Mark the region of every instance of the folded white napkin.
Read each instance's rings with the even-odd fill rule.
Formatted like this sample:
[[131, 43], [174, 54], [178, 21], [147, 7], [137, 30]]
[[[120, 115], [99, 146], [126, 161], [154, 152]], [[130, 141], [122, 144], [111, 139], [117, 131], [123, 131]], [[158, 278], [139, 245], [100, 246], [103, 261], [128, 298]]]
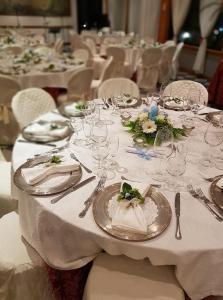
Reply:
[[20, 171], [25, 180], [27, 184], [33, 185], [39, 182], [48, 176], [53, 174], [60, 173], [64, 173], [74, 171], [79, 169], [80, 165], [79, 163], [74, 161], [75, 160], [68, 159], [64, 159], [62, 158], [60, 163], [56, 164], [47, 162], [47, 163], [40, 164], [30, 168], [24, 168]]
[[64, 109], [65, 109], [66, 113], [67, 113], [72, 116], [75, 116], [83, 113], [82, 112], [80, 109], [76, 109], [75, 104], [76, 103], [73, 103], [69, 105], [66, 105]]
[[221, 189], [223, 190], [223, 177], [217, 181], [216, 186], [217, 186]]
[[29, 134], [42, 135], [52, 136], [54, 137], [59, 136], [64, 136], [68, 130], [68, 127], [66, 126], [60, 128], [52, 129], [51, 130], [51, 125], [50, 123], [42, 124], [36, 123], [34, 123], [30, 125], [25, 129], [25, 132]]
[[172, 107], [176, 107], [183, 108], [184, 104], [184, 102], [182, 101], [178, 102], [178, 103], [173, 100], [169, 101], [167, 101], [166, 104], [167, 106]]
[[[113, 217], [112, 218], [112, 227], [115, 228], [120, 229], [129, 230], [136, 233], [146, 234], [147, 232], [147, 222], [145, 218], [145, 216], [140, 204], [129, 205], [131, 203], [127, 200], [123, 200], [118, 205]], [[148, 188], [146, 188], [145, 193], [144, 193], [145, 195], [147, 190], [148, 192]], [[136, 187], [136, 183], [134, 183], [134, 187]]]

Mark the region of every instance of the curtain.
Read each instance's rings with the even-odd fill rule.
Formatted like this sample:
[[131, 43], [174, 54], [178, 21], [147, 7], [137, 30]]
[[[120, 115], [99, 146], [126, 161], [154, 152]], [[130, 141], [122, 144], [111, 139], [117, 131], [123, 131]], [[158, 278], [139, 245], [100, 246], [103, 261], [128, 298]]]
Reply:
[[159, 27], [160, 8], [161, 4], [161, 0], [155, 0], [157, 1], [151, 0], [130, 0], [129, 11], [129, 18], [128, 22], [129, 32], [133, 31], [134, 32], [139, 34], [141, 38], [146, 37], [150, 37], [154, 39], [155, 40], [157, 40], [157, 38]]
[[190, 6], [191, 0], [172, 0], [172, 18], [173, 26], [174, 38], [175, 42], [177, 41], [177, 37], [184, 22], [188, 12]]
[[210, 34], [217, 19], [221, 9], [221, 0], [200, 0], [200, 8], [199, 17], [201, 33], [201, 42], [196, 56], [195, 61], [193, 68], [194, 71], [199, 74], [203, 74], [204, 72], [205, 60], [207, 45], [207, 38]]
[[127, 13], [126, 11], [127, 5], [127, 1], [130, 1], [128, 0], [109, 0], [108, 4], [109, 6], [109, 17], [111, 25], [111, 29], [114, 30], [120, 30], [125, 31], [126, 21], [126, 17]]

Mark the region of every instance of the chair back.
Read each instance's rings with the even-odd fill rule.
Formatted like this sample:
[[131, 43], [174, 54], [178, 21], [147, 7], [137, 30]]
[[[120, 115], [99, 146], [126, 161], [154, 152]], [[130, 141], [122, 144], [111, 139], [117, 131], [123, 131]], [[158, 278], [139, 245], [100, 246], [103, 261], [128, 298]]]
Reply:
[[127, 78], [110, 78], [112, 79], [108, 79], [102, 83], [98, 90], [98, 97], [100, 98], [104, 97], [106, 98], [110, 98], [113, 96], [117, 96], [123, 94], [123, 93], [128, 94], [132, 97], [134, 97], [139, 98], [140, 94], [139, 89], [136, 83]]
[[159, 76], [159, 81], [162, 82], [170, 80], [171, 76], [172, 66], [172, 61], [174, 54], [176, 50], [176, 46], [168, 46], [163, 48], [162, 55], [160, 63]]
[[149, 67], [153, 65], [158, 65], [162, 55], [162, 50], [158, 48], [149, 48], [144, 51], [142, 55], [142, 62], [143, 66]]
[[91, 93], [91, 84], [93, 79], [93, 75], [94, 73], [93, 68], [85, 68], [83, 69], [75, 72], [70, 78], [68, 82], [67, 91], [68, 89], [68, 101], [75, 100], [85, 99], [89, 97]]
[[95, 39], [89, 38], [87, 38], [85, 42], [86, 44], [90, 49], [92, 54], [95, 55], [96, 55], [97, 51], [96, 44], [94, 40]]
[[107, 56], [112, 56], [114, 61], [118, 62], [122, 62], [122, 64], [125, 60], [125, 50], [123, 48], [114, 46], [113, 46], [106, 48], [106, 52]]
[[12, 102], [12, 109], [16, 119], [21, 129], [28, 125], [31, 122], [41, 115], [48, 112], [52, 110], [57, 107], [56, 106], [54, 100], [51, 95], [42, 89], [38, 88], [30, 88], [20, 91], [13, 97]]
[[183, 48], [184, 44], [182, 41], [180, 44], [179, 42], [177, 46], [172, 61], [172, 79], [175, 79], [179, 68], [179, 57]]
[[81, 60], [86, 63], [87, 63], [87, 62], [89, 58], [89, 52], [85, 49], [76, 49], [73, 53], [74, 57]]
[[114, 68], [114, 65], [113, 58], [111, 57], [107, 59], [102, 70], [100, 77], [100, 79], [99, 79], [101, 83], [105, 81], [105, 80], [110, 78], [112, 77], [112, 73]]
[[189, 80], [178, 80], [180, 81], [175, 81], [171, 83], [165, 88], [164, 92], [164, 96], [168, 96], [169, 95], [177, 97], [186, 97], [188, 96], [191, 89], [198, 89], [200, 92], [200, 99], [193, 99], [196, 101], [202, 104], [207, 105], [208, 101], [208, 92], [206, 88], [201, 84], [197, 82]]

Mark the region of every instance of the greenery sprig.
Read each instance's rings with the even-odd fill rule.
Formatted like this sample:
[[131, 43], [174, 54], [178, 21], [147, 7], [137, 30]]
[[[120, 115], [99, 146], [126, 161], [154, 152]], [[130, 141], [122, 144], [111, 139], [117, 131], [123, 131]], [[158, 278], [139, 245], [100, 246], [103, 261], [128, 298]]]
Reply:
[[139, 204], [143, 204], [145, 200], [144, 198], [136, 188], [132, 188], [132, 186], [125, 182], [124, 182], [122, 186], [122, 191], [120, 192], [118, 196], [117, 201], [120, 202], [124, 200], [131, 201], [134, 199], [134, 203], [135, 202]]

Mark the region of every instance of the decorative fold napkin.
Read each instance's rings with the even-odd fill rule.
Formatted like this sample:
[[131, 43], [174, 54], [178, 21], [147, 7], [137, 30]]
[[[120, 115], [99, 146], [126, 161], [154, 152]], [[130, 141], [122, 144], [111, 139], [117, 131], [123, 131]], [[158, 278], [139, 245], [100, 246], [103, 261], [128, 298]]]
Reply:
[[[124, 200], [119, 202], [115, 212], [112, 218], [112, 227], [114, 228], [132, 231], [132, 232], [136, 233], [145, 234], [147, 233], [147, 227], [148, 225], [141, 204], [133, 203], [133, 205], [130, 205], [130, 201], [126, 200]], [[140, 186], [141, 188], [137, 189], [141, 192], [142, 188], [142, 184], [136, 183], [134, 183], [134, 187]], [[143, 196], [147, 193], [149, 186], [143, 191], [145, 192], [141, 193]], [[121, 188], [122, 190], [122, 185]]]
[[216, 186], [217, 186], [221, 189], [223, 190], [223, 177], [217, 181]]
[[64, 109], [66, 112], [67, 113], [72, 116], [75, 116], [83, 113], [82, 110], [78, 109], [76, 109], [75, 104], [76, 103], [73, 103], [69, 105], [66, 105]]
[[[62, 126], [55, 124], [56, 125], [50, 123], [42, 124], [36, 123], [32, 123], [34, 124], [30, 124], [24, 131], [25, 133], [30, 134], [43, 136], [45, 135], [54, 137], [58, 136], [59, 137], [64, 136], [68, 130], [68, 126]], [[58, 125], [58, 129], [57, 127]]]
[[35, 185], [36, 184], [47, 177], [47, 176], [58, 173], [65, 173], [73, 171], [78, 170], [80, 166], [80, 164], [72, 159], [67, 159], [61, 158], [61, 162], [59, 163], [54, 163], [48, 162], [36, 165], [36, 166], [29, 168], [24, 168], [20, 171], [23, 177], [27, 184], [31, 185]]
[[183, 108], [184, 106], [184, 102], [185, 101], [181, 100], [178, 102], [173, 101], [175, 100], [168, 99], [165, 104], [170, 107], [176, 107]]

